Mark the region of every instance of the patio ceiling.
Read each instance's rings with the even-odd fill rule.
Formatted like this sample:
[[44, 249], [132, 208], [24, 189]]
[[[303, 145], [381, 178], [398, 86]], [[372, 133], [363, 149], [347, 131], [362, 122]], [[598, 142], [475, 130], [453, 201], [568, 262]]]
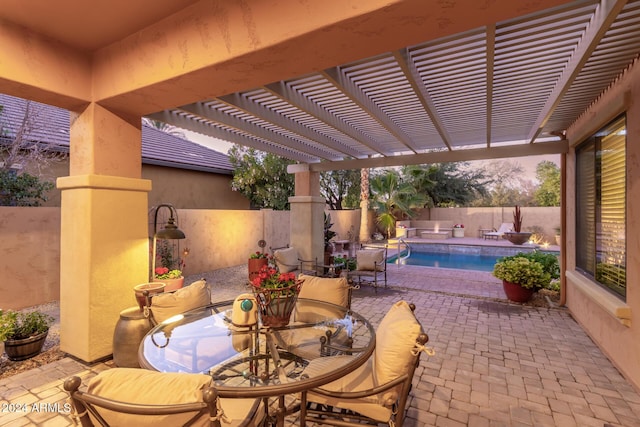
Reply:
[[640, 1], [586, 1], [574, 2], [538, 13], [506, 21], [449, 37], [422, 43], [305, 75], [155, 113], [149, 117], [180, 127], [310, 164], [312, 170], [323, 170], [510, 157], [565, 152], [569, 148], [562, 134], [640, 54]]

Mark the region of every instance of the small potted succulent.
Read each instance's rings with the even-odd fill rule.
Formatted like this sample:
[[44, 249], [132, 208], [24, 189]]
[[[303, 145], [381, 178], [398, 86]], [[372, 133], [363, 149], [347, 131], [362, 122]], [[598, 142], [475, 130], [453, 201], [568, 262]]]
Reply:
[[559, 269], [557, 259], [554, 255], [534, 251], [530, 253], [520, 253], [516, 255], [504, 257], [499, 259], [494, 266], [492, 274], [497, 278], [503, 280], [503, 287], [509, 300], [517, 302], [526, 302], [530, 300], [534, 293], [543, 288], [549, 287], [551, 283], [552, 279], [559, 277]]
[[4, 348], [10, 360], [18, 361], [27, 359], [35, 356], [40, 353], [47, 337], [50, 326], [53, 324], [54, 318], [40, 311], [19, 312], [11, 310], [4, 311], [0, 310], [0, 341], [4, 341]]

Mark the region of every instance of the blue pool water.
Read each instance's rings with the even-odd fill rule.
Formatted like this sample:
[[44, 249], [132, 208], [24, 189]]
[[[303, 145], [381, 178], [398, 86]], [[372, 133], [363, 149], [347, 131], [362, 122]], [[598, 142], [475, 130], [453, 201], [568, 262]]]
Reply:
[[[411, 265], [444, 268], [450, 268], [467, 270], [492, 271], [497, 259], [503, 256], [481, 255], [472, 255], [453, 253], [435, 253], [413, 252], [408, 259], [401, 260], [401, 265]], [[389, 263], [397, 264], [396, 256], [389, 260]]]

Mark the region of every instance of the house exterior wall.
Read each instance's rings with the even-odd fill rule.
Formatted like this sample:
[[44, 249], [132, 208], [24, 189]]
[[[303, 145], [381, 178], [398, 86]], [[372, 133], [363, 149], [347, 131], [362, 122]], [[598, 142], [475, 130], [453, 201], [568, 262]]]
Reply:
[[[640, 389], [640, 322], [637, 315], [640, 310], [640, 241], [637, 237], [640, 233], [640, 123], [637, 119], [640, 115], [640, 68], [637, 62], [616, 81], [583, 115], [566, 133], [572, 147], [567, 157], [567, 202], [565, 208], [567, 219], [567, 246], [566, 291], [567, 305], [574, 317], [629, 381]], [[575, 218], [576, 184], [575, 175], [575, 149], [578, 144], [625, 111], [627, 116], [626, 173], [626, 257], [627, 296], [625, 301], [615, 296], [576, 271], [575, 243], [576, 239]]]
[[[142, 169], [142, 178], [152, 180], [152, 189], [148, 196], [148, 203], [150, 207], [163, 203], [170, 203], [180, 209], [249, 209], [250, 205], [249, 200], [240, 193], [231, 189], [232, 175], [228, 175], [143, 164]], [[69, 176], [69, 161], [65, 160], [51, 164], [42, 173], [43, 178], [54, 182], [58, 177]], [[41, 206], [56, 207], [61, 207], [61, 193], [59, 189], [55, 188], [47, 193], [47, 200]], [[29, 173], [36, 173], [30, 169]]]
[[250, 208], [249, 200], [240, 193], [231, 189], [232, 175], [227, 175], [181, 169], [170, 168], [159, 166], [143, 164], [142, 173], [142, 178], [151, 180], [153, 184], [149, 197], [149, 207], [156, 206], [162, 203], [170, 203], [178, 209], [217, 209], [240, 210]]

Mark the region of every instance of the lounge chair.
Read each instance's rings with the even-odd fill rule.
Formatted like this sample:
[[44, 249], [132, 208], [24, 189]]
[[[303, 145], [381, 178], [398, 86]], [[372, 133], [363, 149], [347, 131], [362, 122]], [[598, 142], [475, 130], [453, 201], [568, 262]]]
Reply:
[[497, 239], [503, 238], [505, 233], [513, 231], [513, 223], [502, 223], [498, 230], [497, 231], [487, 232], [484, 233], [483, 236], [484, 239], [494, 239], [499, 240]]

